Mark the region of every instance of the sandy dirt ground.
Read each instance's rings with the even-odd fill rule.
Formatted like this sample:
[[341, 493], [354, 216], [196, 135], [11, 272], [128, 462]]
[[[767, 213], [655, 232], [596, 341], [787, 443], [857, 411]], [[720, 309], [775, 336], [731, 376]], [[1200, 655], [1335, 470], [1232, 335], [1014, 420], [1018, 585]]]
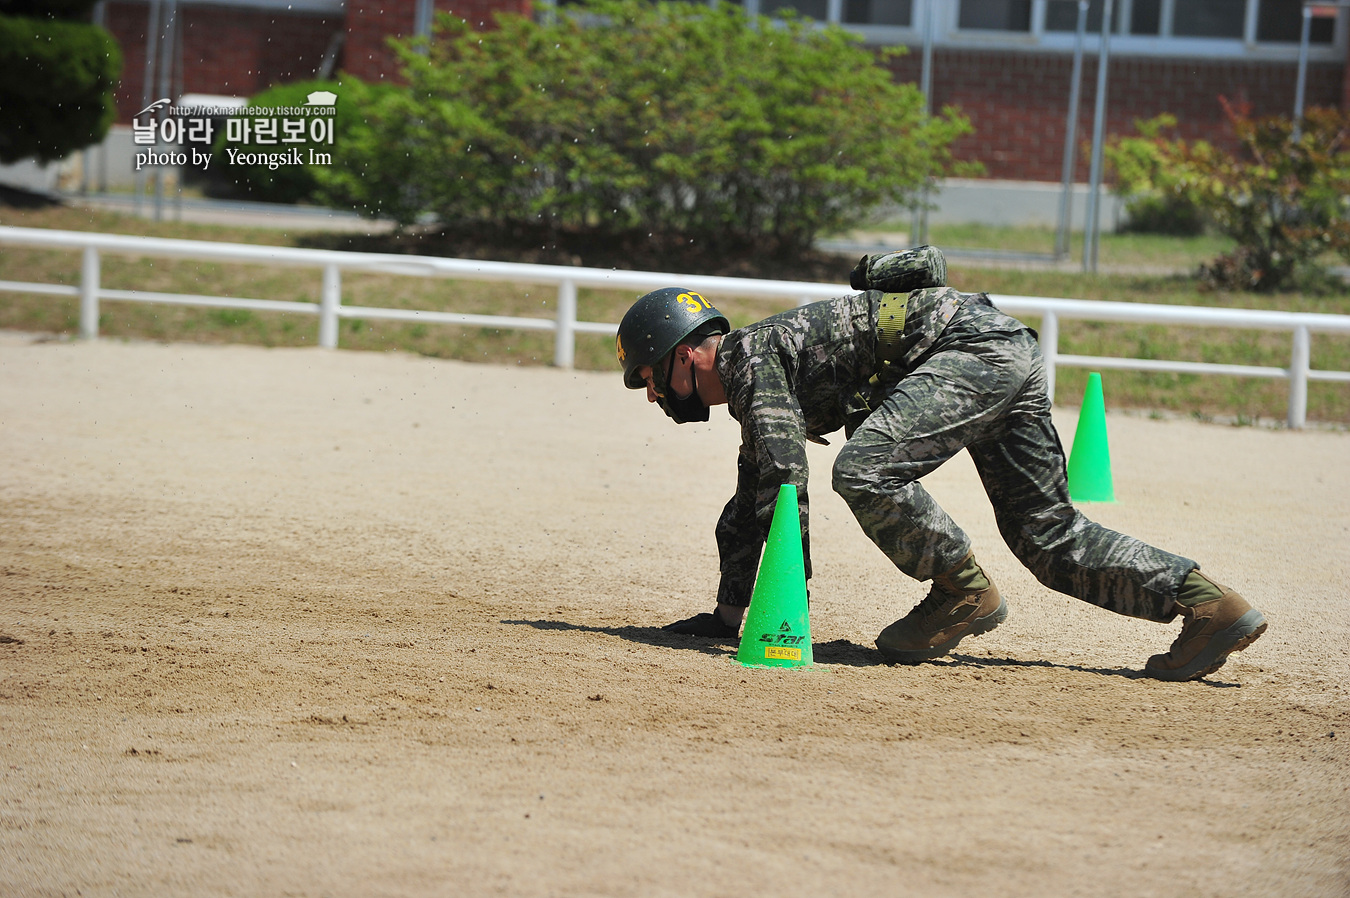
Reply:
[[[964, 455], [929, 479], [929, 488], [967, 530], [1012, 607], [1008, 623], [940, 662], [901, 668], [881, 664], [871, 641], [925, 592], [893, 571], [826, 485], [835, 447], [812, 447], [814, 669], [748, 670], [734, 663], [735, 646], [668, 636], [659, 625], [711, 607], [717, 578], [712, 524], [733, 486], [737, 427], [719, 411], [709, 424], [676, 428], [611, 374], [486, 366], [371, 353], [150, 344], [46, 342], [0, 333], [0, 894], [7, 896], [873, 895], [902, 896], [1347, 896], [1350, 882], [1350, 434], [1287, 432], [1109, 415], [1117, 503], [1087, 508], [1093, 519], [1189, 556], [1257, 602], [1271, 622], [1267, 635], [1206, 681], [1167, 685], [1137, 675], [1179, 628], [1118, 617], [1041, 588], [1002, 545], [972, 467]], [[1076, 421], [1068, 409], [1056, 417], [1067, 444]]]

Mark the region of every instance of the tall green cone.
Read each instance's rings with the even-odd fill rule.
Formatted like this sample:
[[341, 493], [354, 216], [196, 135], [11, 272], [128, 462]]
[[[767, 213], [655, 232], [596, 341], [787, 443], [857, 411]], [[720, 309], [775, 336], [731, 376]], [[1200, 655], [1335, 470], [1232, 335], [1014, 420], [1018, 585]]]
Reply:
[[1070, 497], [1076, 502], [1115, 502], [1106, 425], [1103, 392], [1100, 373], [1092, 372], [1089, 376], [1067, 468]]
[[813, 659], [797, 491], [794, 484], [783, 484], [780, 489], [736, 659], [743, 665], [753, 667], [805, 667], [813, 664]]

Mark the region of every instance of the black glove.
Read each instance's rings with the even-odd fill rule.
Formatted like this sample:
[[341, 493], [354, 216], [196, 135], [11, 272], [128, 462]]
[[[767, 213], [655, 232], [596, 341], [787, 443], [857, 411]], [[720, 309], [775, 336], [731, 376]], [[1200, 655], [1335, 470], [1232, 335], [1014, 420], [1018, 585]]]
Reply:
[[739, 633], [739, 627], [726, 624], [716, 610], [714, 612], [698, 614], [692, 617], [666, 625], [661, 629], [672, 633], [709, 638], [736, 638]]

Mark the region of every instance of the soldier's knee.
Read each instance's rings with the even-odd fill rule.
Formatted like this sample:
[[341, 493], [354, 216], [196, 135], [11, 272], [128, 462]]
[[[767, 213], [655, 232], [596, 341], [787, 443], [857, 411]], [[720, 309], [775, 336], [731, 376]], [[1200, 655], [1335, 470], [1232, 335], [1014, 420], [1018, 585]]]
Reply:
[[846, 443], [836, 457], [832, 472], [832, 488], [847, 502], [850, 498], [875, 489], [879, 473], [877, 465], [868, 453], [861, 451], [856, 447]]
[[1085, 520], [1071, 504], [1064, 503], [1032, 513], [1015, 516], [1000, 515], [999, 527], [1008, 545], [1023, 563], [1034, 570], [1038, 559], [1044, 557], [1057, 558], [1075, 545], [1075, 538]]

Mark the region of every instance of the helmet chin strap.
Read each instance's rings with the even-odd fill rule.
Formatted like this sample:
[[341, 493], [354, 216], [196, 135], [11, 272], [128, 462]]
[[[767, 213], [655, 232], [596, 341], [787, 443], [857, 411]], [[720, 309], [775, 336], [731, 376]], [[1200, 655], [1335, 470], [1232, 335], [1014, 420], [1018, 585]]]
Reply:
[[[664, 383], [656, 383], [660, 397], [660, 408], [677, 423], [683, 423], [708, 421], [710, 409], [703, 402], [697, 391], [697, 380], [695, 371], [691, 363], [691, 382], [693, 389], [688, 396], [681, 398], [676, 395], [670, 383], [670, 377], [673, 372], [675, 361], [675, 355], [673, 351], [669, 363], [662, 379]], [[657, 369], [653, 369], [654, 381]]]
[[673, 372], [674, 360], [674, 354], [672, 350], [667, 367], [662, 371], [659, 366], [659, 363], [652, 368], [652, 379], [658, 396], [662, 397], [671, 392], [669, 381], [670, 377]]
[[[692, 389], [688, 396], [680, 397], [675, 393], [671, 380], [676, 359], [676, 353], [672, 351], [669, 357], [669, 361], [663, 377], [658, 380], [654, 377], [655, 384], [659, 393], [663, 395], [668, 394], [673, 398], [682, 401], [687, 401], [698, 392], [696, 371], [692, 363], [690, 368]], [[653, 373], [659, 370], [654, 368]]]

